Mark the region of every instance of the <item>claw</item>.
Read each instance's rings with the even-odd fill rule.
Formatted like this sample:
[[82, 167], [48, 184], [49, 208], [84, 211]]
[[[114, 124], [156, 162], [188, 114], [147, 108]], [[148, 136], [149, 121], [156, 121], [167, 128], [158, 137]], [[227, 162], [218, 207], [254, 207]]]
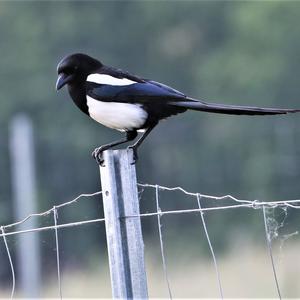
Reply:
[[103, 150], [100, 146], [99, 148], [97, 148], [92, 152], [92, 156], [100, 166], [104, 167], [104, 161], [103, 154], [104, 148]]
[[137, 148], [134, 146], [129, 146], [126, 148], [134, 150], [133, 151], [133, 162], [132, 160], [131, 165], [133, 165], [137, 162], [138, 158]]

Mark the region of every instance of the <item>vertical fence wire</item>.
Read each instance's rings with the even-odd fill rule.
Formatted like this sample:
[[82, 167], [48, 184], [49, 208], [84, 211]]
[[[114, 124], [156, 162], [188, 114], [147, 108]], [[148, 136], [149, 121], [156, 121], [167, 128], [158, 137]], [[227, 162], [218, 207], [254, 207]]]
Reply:
[[[223, 291], [221, 282], [220, 273], [219, 271], [217, 262], [213, 247], [209, 236], [206, 224], [204, 217], [204, 213], [201, 211], [200, 212], [200, 214], [204, 230], [207, 240], [211, 254], [213, 259], [215, 270], [217, 277], [218, 286], [221, 299], [224, 299]], [[197, 200], [199, 209], [201, 210], [202, 208], [201, 205], [201, 195], [199, 194], [197, 194]]]
[[3, 239], [5, 246], [9, 261], [12, 275], [12, 284], [11, 295], [10, 299], [13, 299], [15, 291], [15, 274], [14, 267], [11, 256], [10, 252], [6, 238], [5, 233], [3, 226], [1, 226], [1, 231], [3, 238]]
[[57, 272], [58, 286], [59, 292], [59, 296], [61, 300], [62, 298], [62, 294], [61, 281], [60, 264], [59, 246], [58, 232], [57, 225], [58, 214], [56, 206], [54, 206], [53, 209], [53, 213], [55, 229], [55, 242], [56, 254]]
[[275, 267], [273, 255], [272, 251], [271, 238], [269, 232], [268, 225], [267, 221], [266, 212], [265, 206], [262, 207], [264, 221], [265, 233], [267, 245], [268, 246], [269, 254], [271, 262], [273, 274], [275, 282], [278, 295], [279, 299], [282, 299], [280, 290], [277, 276]]
[[156, 198], [156, 208], [158, 213], [160, 213], [157, 216], [158, 227], [160, 243], [160, 247], [162, 259], [164, 274], [167, 285], [169, 296], [170, 299], [172, 299], [172, 294], [170, 284], [167, 267], [164, 251], [164, 248], [162, 235], [162, 231], [161, 226], [162, 228], [161, 221], [161, 214], [160, 216], [161, 210], [159, 204], [159, 187], [160, 186], [156, 185], [156, 194], [155, 192]]

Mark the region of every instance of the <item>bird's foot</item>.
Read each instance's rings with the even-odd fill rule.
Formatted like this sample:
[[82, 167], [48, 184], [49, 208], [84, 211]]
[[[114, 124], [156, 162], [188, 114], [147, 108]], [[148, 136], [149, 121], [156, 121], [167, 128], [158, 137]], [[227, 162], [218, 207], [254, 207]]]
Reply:
[[92, 152], [92, 156], [96, 161], [99, 165], [103, 167], [104, 165], [103, 151], [106, 150], [101, 147], [99, 147], [97, 148]]
[[138, 158], [137, 147], [133, 145], [132, 146], [128, 146], [127, 149], [132, 149], [133, 151], [133, 160], [131, 164], [133, 165], [137, 162]]

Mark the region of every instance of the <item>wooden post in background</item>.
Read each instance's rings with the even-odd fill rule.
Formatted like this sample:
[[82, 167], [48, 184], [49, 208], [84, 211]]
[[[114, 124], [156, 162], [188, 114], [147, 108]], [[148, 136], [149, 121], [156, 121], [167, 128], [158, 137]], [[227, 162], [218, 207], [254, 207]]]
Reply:
[[104, 166], [100, 166], [100, 170], [106, 230], [111, 281], [113, 298], [132, 299], [148, 299], [147, 284], [144, 259], [144, 247], [142, 235], [140, 217], [125, 218], [131, 216], [140, 214], [135, 165], [133, 163], [133, 151], [130, 149], [123, 150], [108, 150], [104, 152]]

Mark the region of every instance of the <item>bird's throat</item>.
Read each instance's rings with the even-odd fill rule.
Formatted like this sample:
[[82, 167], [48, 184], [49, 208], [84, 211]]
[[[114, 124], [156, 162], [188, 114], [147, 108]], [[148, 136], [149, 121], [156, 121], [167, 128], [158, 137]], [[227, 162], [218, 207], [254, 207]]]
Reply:
[[78, 84], [78, 83], [76, 84], [69, 84], [68, 86], [68, 90], [71, 97], [74, 102], [79, 109], [83, 112], [88, 115], [88, 108], [86, 98], [86, 91], [84, 83], [82, 84]]

